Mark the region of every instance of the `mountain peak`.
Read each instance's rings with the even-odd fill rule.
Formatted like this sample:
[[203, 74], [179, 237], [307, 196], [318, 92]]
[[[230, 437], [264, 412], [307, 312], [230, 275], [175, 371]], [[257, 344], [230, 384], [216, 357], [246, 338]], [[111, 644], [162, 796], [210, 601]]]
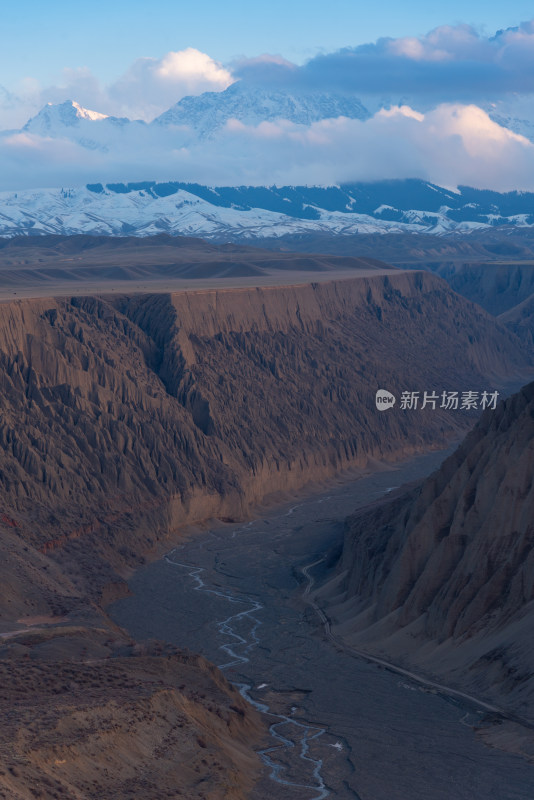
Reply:
[[75, 101], [68, 101], [62, 105], [70, 106], [75, 109], [76, 115], [79, 118], [87, 119], [92, 121], [105, 119], [109, 116], [99, 112], [87, 109], [83, 107]]
[[327, 92], [293, 92], [284, 88], [262, 87], [241, 81], [237, 81], [222, 92], [207, 92], [197, 96], [186, 96], [168, 110], [155, 119], [152, 124], [160, 126], [174, 125], [190, 127], [200, 139], [208, 139], [224, 126], [229, 119], [237, 119], [247, 125], [257, 125], [265, 121], [288, 120], [296, 124], [309, 125], [320, 120], [342, 116], [354, 119], [366, 119], [370, 114], [358, 99], [341, 93]]
[[75, 127], [79, 125], [81, 120], [92, 121], [97, 121], [108, 119], [107, 115], [91, 110], [85, 108], [75, 101], [68, 100], [58, 104], [48, 103], [33, 117], [25, 124], [23, 130], [41, 135], [46, 135], [51, 133], [56, 126], [67, 127]]

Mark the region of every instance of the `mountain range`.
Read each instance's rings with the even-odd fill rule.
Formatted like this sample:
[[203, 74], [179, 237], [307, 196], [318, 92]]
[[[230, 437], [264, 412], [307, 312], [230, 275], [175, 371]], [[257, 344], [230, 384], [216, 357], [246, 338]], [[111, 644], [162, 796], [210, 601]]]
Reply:
[[[149, 123], [88, 110], [75, 101], [47, 105], [18, 131], [0, 132], [0, 144], [18, 136], [22, 141], [25, 159], [43, 143], [57, 142], [60, 149], [74, 147], [92, 154], [82, 157], [100, 179], [100, 165], [120, 159], [126, 153], [139, 176], [148, 180], [125, 183], [115, 182], [71, 183], [61, 186], [46, 149], [43, 162], [52, 164], [50, 188], [18, 190], [0, 193], [0, 236], [49, 233], [78, 234], [149, 235], [162, 232], [236, 241], [325, 234], [348, 235], [399, 232], [441, 234], [507, 226], [522, 228], [534, 225], [534, 193], [513, 191], [505, 193], [466, 187], [444, 188], [426, 180], [404, 179], [325, 186], [210, 186], [178, 180], [154, 180], [153, 170], [173, 178], [172, 153], [189, 151], [202, 160], [204, 151], [194, 147], [225, 135], [230, 128], [239, 134], [239, 126], [260, 127], [267, 137], [274, 135], [268, 125], [293, 125], [297, 133], [320, 121], [345, 119], [367, 121], [378, 109], [390, 107], [393, 101], [366, 97], [365, 104], [349, 94], [266, 89], [239, 81], [223, 91], [185, 97]], [[530, 108], [517, 96], [513, 102], [488, 105], [486, 111], [503, 127], [533, 137]], [[10, 181], [17, 188], [18, 167]], [[225, 146], [215, 160], [224, 160]], [[394, 102], [411, 102], [403, 97]]]
[[149, 123], [124, 117], [111, 116], [87, 109], [72, 100], [57, 104], [48, 103], [22, 127], [22, 131], [39, 136], [68, 139], [90, 149], [100, 148], [106, 150], [118, 144], [117, 135], [119, 131], [123, 139], [144, 129], [145, 135], [154, 139], [170, 134], [177, 145], [189, 144], [194, 141], [205, 141], [217, 135], [229, 120], [237, 120], [243, 124], [252, 125], [283, 119], [297, 125], [309, 125], [320, 120], [344, 117], [351, 119], [366, 119], [371, 115], [360, 101], [349, 95], [327, 92], [292, 93], [284, 90], [267, 90], [237, 82], [222, 92], [206, 92], [198, 96], [186, 96]]
[[184, 97], [168, 110], [157, 117], [151, 124], [155, 126], [188, 126], [200, 140], [211, 138], [232, 118], [248, 125], [253, 125], [283, 119], [299, 125], [309, 125], [314, 122], [343, 116], [352, 119], [365, 119], [370, 116], [369, 112], [358, 99], [342, 93], [322, 92], [293, 93], [282, 90], [270, 90], [249, 86], [240, 80], [221, 92], [206, 92], [199, 96]]
[[[184, 97], [149, 123], [143, 121], [107, 115], [85, 108], [76, 101], [70, 100], [57, 104], [48, 103], [22, 127], [23, 131], [43, 136], [71, 139], [91, 149], [96, 141], [105, 148], [107, 138], [113, 141], [118, 128], [124, 135], [132, 129], [138, 132], [141, 127], [147, 128], [153, 136], [170, 131], [177, 142], [203, 141], [214, 138], [231, 119], [246, 125], [256, 125], [282, 120], [298, 125], [308, 126], [314, 122], [342, 117], [350, 119], [366, 120], [379, 110], [403, 105], [422, 111], [429, 110], [416, 99], [407, 96], [382, 98], [367, 96], [362, 100], [344, 92], [322, 91], [304, 91], [262, 87], [242, 81], [237, 81], [223, 91]], [[515, 95], [509, 99], [496, 102], [483, 102], [479, 105], [495, 123], [534, 141], [534, 109], [528, 96]]]
[[[534, 193], [522, 192], [501, 193], [464, 187], [452, 191], [424, 181], [414, 179], [324, 187], [295, 186], [273, 187], [210, 187], [191, 183], [153, 181], [105, 184], [100, 183], [71, 188], [39, 189], [0, 193], [0, 236], [73, 233], [149, 236], [158, 233], [180, 234], [218, 240], [249, 241], [318, 233], [351, 236], [355, 234], [392, 233], [468, 233], [501, 227], [527, 228], [534, 225]], [[98, 123], [116, 125], [108, 118]]]

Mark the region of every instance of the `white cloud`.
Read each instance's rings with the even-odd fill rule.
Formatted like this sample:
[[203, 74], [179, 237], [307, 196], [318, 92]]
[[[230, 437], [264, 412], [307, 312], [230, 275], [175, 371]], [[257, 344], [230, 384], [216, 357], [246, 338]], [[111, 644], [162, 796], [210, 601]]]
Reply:
[[21, 135], [0, 138], [0, 173], [3, 177], [1, 188], [9, 189], [115, 181], [164, 180], [195, 181], [212, 185], [267, 184], [333, 184], [350, 181], [416, 177], [449, 187], [461, 184], [504, 191], [516, 189], [534, 190], [534, 145], [528, 140], [493, 122], [483, 110], [473, 105], [443, 104], [424, 114], [405, 106], [380, 112], [367, 121], [340, 118], [320, 121], [306, 127], [283, 120], [252, 126], [231, 119], [215, 139], [187, 146], [177, 131], [134, 127], [108, 152], [87, 150], [71, 142]]
[[[208, 145], [190, 150], [200, 164], [212, 163], [218, 182], [241, 183], [245, 182], [287, 184], [336, 183], [348, 181], [417, 177], [448, 186], [464, 184], [501, 190], [534, 189], [534, 145], [528, 140], [494, 123], [482, 109], [472, 105], [444, 104], [423, 115], [406, 106], [381, 111], [367, 121], [339, 118], [317, 122], [308, 127], [298, 126], [287, 121], [265, 122], [257, 126], [248, 126], [236, 120], [230, 121], [219, 139]], [[209, 172], [194, 179], [209, 180]], [[217, 154], [222, 159], [217, 166]]]
[[164, 80], [184, 82], [188, 83], [196, 90], [199, 84], [203, 85], [208, 84], [213, 88], [224, 89], [233, 81], [230, 72], [212, 59], [207, 54], [190, 47], [182, 51], [168, 53], [159, 63], [155, 71]]
[[222, 91], [235, 81], [228, 70], [205, 54], [193, 48], [188, 48], [182, 51], [170, 52], [160, 59], [146, 58], [138, 59], [117, 82], [110, 86], [108, 91], [110, 100], [126, 116], [148, 120], [165, 110], [186, 95], [197, 95], [207, 91]]
[[161, 58], [141, 58], [136, 60], [119, 79], [106, 87], [86, 68], [64, 68], [56, 85], [43, 87], [35, 77], [29, 77], [22, 80], [12, 93], [0, 86], [0, 130], [22, 127], [26, 121], [48, 103], [59, 103], [69, 100], [78, 101], [82, 106], [110, 115], [150, 120], [173, 105], [186, 95], [197, 95], [207, 91], [221, 91], [235, 81], [231, 72], [206, 54], [193, 48], [169, 52]]

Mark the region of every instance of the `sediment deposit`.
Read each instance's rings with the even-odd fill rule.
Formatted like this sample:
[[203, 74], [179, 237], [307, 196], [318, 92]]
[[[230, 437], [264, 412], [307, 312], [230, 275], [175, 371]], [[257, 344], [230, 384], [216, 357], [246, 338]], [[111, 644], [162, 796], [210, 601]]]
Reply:
[[[41, 658], [0, 660], [0, 703], [12, 709], [4, 715], [0, 738], [0, 797], [10, 800], [32, 800], [36, 798], [147, 798], [161, 800], [168, 798], [245, 800], [260, 772], [260, 762], [250, 745], [261, 741], [264, 728], [259, 716], [221, 675], [201, 657], [174, 652], [172, 647], [165, 653], [138, 648], [136, 652], [105, 659], [52, 661]], [[32, 652], [29, 633], [26, 637], [28, 654]]]

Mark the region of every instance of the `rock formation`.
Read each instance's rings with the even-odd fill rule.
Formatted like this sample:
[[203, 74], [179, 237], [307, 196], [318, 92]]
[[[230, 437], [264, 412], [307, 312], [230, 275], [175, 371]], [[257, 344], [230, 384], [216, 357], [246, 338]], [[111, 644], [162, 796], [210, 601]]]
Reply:
[[391, 275], [293, 287], [194, 292], [113, 298], [40, 299], [0, 305], [0, 347], [2, 411], [0, 422], [0, 494], [5, 512], [14, 520], [9, 532], [24, 531], [25, 541], [44, 553], [85, 538], [93, 541], [104, 562], [119, 551], [148, 549], [156, 533], [214, 515], [243, 516], [253, 504], [275, 490], [296, 488], [347, 467], [365, 466], [369, 458], [391, 458], [445, 440], [469, 423], [463, 414], [429, 409], [410, 415], [397, 409], [382, 415], [375, 410], [375, 391], [386, 387], [398, 395], [405, 389], [473, 389], [521, 372], [529, 361], [516, 339], [480, 310], [450, 292], [440, 280], [427, 273], [396, 273]]

